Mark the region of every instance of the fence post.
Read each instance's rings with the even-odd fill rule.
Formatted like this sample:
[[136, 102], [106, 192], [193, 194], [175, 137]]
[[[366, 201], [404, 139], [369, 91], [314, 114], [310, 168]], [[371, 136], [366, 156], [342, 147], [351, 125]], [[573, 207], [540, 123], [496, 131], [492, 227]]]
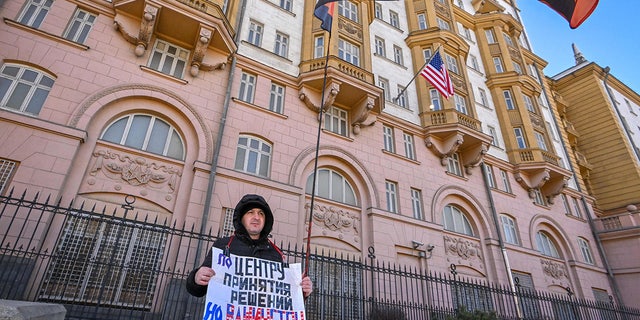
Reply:
[[455, 277], [457, 276], [456, 265], [452, 263], [451, 265], [450, 263], [450, 272], [453, 276], [453, 286], [455, 298], [455, 306], [454, 311], [457, 315], [459, 308], [459, 303], [460, 305], [458, 290], [457, 278]]

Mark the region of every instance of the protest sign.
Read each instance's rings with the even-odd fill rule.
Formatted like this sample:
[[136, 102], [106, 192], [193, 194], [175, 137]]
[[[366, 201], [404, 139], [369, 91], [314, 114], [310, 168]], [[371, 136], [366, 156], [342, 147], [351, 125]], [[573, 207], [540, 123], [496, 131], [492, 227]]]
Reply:
[[300, 284], [302, 279], [300, 264], [285, 265], [284, 263], [249, 257], [232, 255], [226, 256], [222, 250], [214, 247], [212, 257], [212, 267], [215, 271], [215, 275], [208, 284], [203, 320], [305, 320], [304, 299]]

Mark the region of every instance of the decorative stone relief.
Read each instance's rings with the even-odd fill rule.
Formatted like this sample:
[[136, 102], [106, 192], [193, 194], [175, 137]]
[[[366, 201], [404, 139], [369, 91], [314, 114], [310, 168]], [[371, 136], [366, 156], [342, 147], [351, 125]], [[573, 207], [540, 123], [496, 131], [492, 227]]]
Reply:
[[559, 279], [566, 278], [568, 277], [568, 273], [566, 268], [564, 264], [555, 262], [554, 261], [546, 260], [542, 259], [541, 262], [544, 274], [551, 277], [555, 279]]
[[[331, 236], [348, 242], [352, 241], [358, 243], [360, 242], [360, 232], [359, 228], [360, 224], [360, 219], [358, 215], [354, 213], [337, 207], [315, 204], [314, 207], [312, 220], [315, 226], [319, 227], [323, 236]], [[305, 206], [306, 211], [308, 212], [310, 205], [308, 202]]]
[[468, 239], [444, 235], [443, 237], [445, 245], [445, 253], [449, 256], [448, 261], [453, 262], [451, 258], [458, 258], [457, 263], [466, 264], [472, 266], [477, 262], [479, 268], [483, 269], [484, 267], [483, 258], [479, 243]]
[[[160, 163], [152, 162], [143, 157], [136, 157], [107, 150], [98, 150], [93, 153], [95, 160], [88, 175], [96, 177], [100, 172], [106, 177], [115, 182], [114, 189], [123, 188], [119, 183], [123, 182], [131, 186], [150, 188], [166, 193], [165, 200], [170, 201], [173, 197], [169, 196], [175, 193], [178, 180], [181, 175], [181, 169], [176, 167]], [[95, 179], [88, 179], [86, 183], [91, 184], [95, 183]], [[147, 190], [140, 190], [141, 195], [149, 194]]]

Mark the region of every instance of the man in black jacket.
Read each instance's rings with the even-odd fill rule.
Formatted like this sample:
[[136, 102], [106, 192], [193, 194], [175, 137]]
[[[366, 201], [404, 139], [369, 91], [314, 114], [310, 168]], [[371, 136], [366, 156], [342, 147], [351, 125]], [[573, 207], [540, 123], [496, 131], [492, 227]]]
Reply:
[[[279, 248], [267, 238], [273, 227], [274, 220], [272, 212], [269, 206], [262, 196], [253, 194], [246, 194], [237, 204], [234, 211], [233, 221], [235, 232], [231, 237], [220, 238], [215, 241], [213, 246], [222, 250], [238, 256], [246, 256], [279, 262], [284, 262], [285, 257]], [[203, 297], [206, 293], [209, 281], [215, 274], [212, 265], [212, 250], [209, 251], [201, 266], [191, 271], [187, 279], [186, 286], [188, 292], [195, 297]], [[312, 283], [309, 277], [305, 276], [302, 280], [301, 284], [304, 297], [308, 297], [312, 291]]]

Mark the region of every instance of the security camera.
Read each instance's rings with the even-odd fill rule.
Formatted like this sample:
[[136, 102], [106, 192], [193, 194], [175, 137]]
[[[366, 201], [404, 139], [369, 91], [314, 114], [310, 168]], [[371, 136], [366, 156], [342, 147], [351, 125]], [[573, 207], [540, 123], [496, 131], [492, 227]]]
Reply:
[[414, 240], [412, 240], [412, 244], [414, 249], [418, 249], [417, 248], [424, 245], [424, 243]]
[[435, 247], [433, 244], [428, 244], [426, 247], [426, 251], [428, 252], [432, 252]]

